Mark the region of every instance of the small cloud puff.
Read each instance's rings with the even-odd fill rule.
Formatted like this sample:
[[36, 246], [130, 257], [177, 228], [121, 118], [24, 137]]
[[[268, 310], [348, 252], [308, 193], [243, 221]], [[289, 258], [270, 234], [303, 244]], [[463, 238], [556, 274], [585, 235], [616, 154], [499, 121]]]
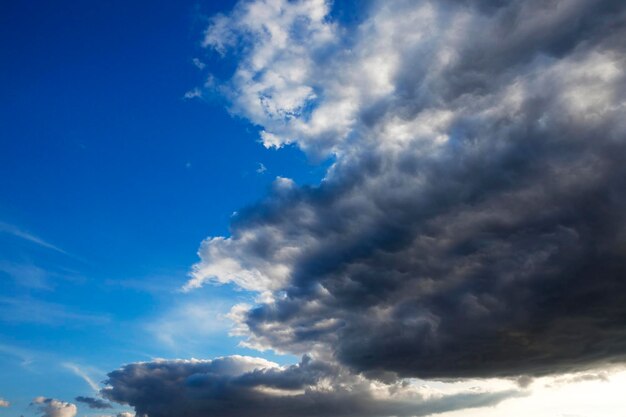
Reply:
[[206, 66], [206, 64], [199, 59], [197, 58], [193, 58], [192, 61], [193, 65], [199, 69], [201, 70], [205, 68]]
[[81, 402], [87, 405], [89, 408], [94, 409], [103, 409], [112, 408], [111, 404], [107, 402], [97, 398], [81, 396], [79, 396], [75, 398], [76, 401]]
[[41, 397], [34, 398], [31, 404], [38, 408], [38, 413], [43, 417], [75, 417], [77, 413], [77, 409], [76, 405], [51, 398]]

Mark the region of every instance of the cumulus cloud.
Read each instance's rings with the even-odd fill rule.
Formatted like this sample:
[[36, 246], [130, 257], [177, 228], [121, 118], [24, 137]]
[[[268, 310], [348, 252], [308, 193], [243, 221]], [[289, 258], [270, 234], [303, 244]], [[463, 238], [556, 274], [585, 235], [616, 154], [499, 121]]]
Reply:
[[109, 399], [135, 407], [137, 415], [147, 415], [151, 417], [163, 417], [175, 415], [198, 416], [238, 416], [254, 414], [261, 417], [314, 416], [417, 416], [457, 409], [490, 405], [514, 394], [511, 390], [488, 393], [465, 392], [446, 396], [433, 394], [427, 397], [409, 384], [397, 382], [388, 384], [372, 381], [354, 375], [337, 365], [322, 362], [306, 357], [297, 365], [283, 367], [259, 358], [232, 356], [209, 360], [164, 360], [131, 364], [109, 374], [108, 385], [102, 392]]
[[394, 373], [400, 377], [442, 378], [538, 375], [570, 371], [623, 360], [626, 349], [626, 307], [622, 295], [626, 290], [626, 76], [626, 5], [617, 0], [509, 0], [375, 1], [358, 24], [344, 25], [331, 19], [331, 6], [325, 1], [256, 1], [241, 2], [232, 13], [216, 17], [206, 33], [205, 46], [237, 57], [240, 66], [222, 88], [232, 104], [231, 110], [261, 127], [261, 138], [266, 147], [294, 143], [314, 158], [331, 156], [336, 159], [319, 187], [302, 187], [279, 180], [270, 194], [258, 205], [237, 212], [230, 237], [210, 237], [202, 245], [187, 290], [208, 282], [231, 283], [260, 294], [258, 305], [236, 307], [230, 315], [237, 320], [236, 334], [246, 337], [248, 346], [298, 354], [310, 352], [364, 374]]
[[77, 408], [74, 404], [50, 398], [41, 397], [37, 397], [32, 401], [31, 405], [35, 405], [42, 417], [75, 417], [77, 413]]
[[98, 398], [88, 397], [83, 396], [79, 396], [74, 399], [78, 402], [81, 402], [87, 405], [89, 408], [94, 409], [103, 409], [112, 408], [111, 404]]

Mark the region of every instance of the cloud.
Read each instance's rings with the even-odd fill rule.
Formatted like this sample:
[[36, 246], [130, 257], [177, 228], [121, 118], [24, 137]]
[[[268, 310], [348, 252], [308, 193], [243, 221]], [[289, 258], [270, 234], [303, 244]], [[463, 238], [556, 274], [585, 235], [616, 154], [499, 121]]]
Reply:
[[[87, 372], [83, 369], [77, 365], [72, 363], [64, 363], [63, 366], [72, 371], [76, 375], [83, 379], [94, 391], [99, 391], [100, 388], [98, 384], [89, 376]], [[82, 401], [77, 398], [86, 399], [88, 397], [77, 397], [76, 401]]]
[[38, 412], [44, 417], [75, 417], [77, 413], [77, 408], [74, 404], [57, 400], [56, 399], [41, 397], [37, 397], [32, 401], [31, 405], [35, 405], [38, 409]]
[[[204, 45], [224, 54], [231, 49], [250, 49], [248, 54], [239, 57], [240, 64], [229, 84], [220, 90], [231, 99], [233, 111], [246, 117], [254, 123], [266, 127], [261, 139], [266, 147], [278, 147], [291, 142], [291, 138], [281, 134], [306, 112], [306, 108], [318, 99], [314, 86], [309, 81], [314, 77], [326, 75], [313, 72], [319, 68], [314, 55], [322, 56], [327, 49], [332, 47], [336, 39], [334, 25], [326, 18], [329, 11], [328, 3], [323, 0], [297, 1], [293, 2], [281, 0], [269, 2], [262, 1], [240, 2], [230, 15], [216, 15], [206, 32]], [[321, 148], [319, 141], [301, 141], [299, 145], [314, 149]], [[329, 124], [321, 122], [317, 129], [321, 132]], [[329, 137], [336, 132], [334, 128], [327, 131]], [[336, 107], [335, 112], [342, 111]]]
[[211, 237], [203, 242], [187, 290], [208, 282], [231, 283], [260, 294], [257, 305], [236, 307], [231, 314], [248, 347], [328, 358], [366, 376], [390, 372], [401, 377], [448, 378], [538, 375], [573, 371], [625, 360], [626, 346], [625, 306], [622, 295], [626, 290], [626, 140], [625, 7], [622, 1], [465, 0], [373, 2], [365, 18], [350, 27], [332, 20], [326, 1], [241, 2], [232, 13], [216, 17], [206, 33], [205, 44], [223, 54], [234, 54], [240, 65], [222, 88], [232, 104], [231, 111], [260, 126], [263, 143], [268, 147], [294, 143], [314, 158], [333, 156], [335, 161], [318, 187], [301, 187], [278, 180], [270, 194], [257, 205], [237, 212], [229, 237]]
[[29, 288], [43, 290], [50, 290], [52, 288], [48, 280], [50, 273], [43, 269], [31, 264], [18, 264], [4, 261], [0, 261], [0, 272], [9, 276], [14, 281], [20, 285]]
[[516, 394], [510, 390], [493, 393], [464, 393], [426, 398], [407, 384], [400, 383], [384, 384], [353, 375], [342, 368], [306, 357], [297, 365], [283, 367], [259, 358], [231, 356], [209, 360], [163, 360], [131, 364], [110, 373], [106, 388], [102, 390], [103, 396], [113, 401], [134, 406], [137, 414], [158, 417], [185, 415], [191, 417], [248, 415], [280, 417], [295, 416], [417, 416], [461, 408], [490, 405]]
[[228, 312], [228, 307], [222, 300], [214, 299], [209, 301], [197, 302], [188, 302], [176, 305], [146, 325], [146, 329], [159, 341], [172, 348], [181, 347], [189, 347], [200, 339], [207, 339], [219, 334], [227, 333], [230, 323], [226, 316]]
[[34, 243], [40, 246], [63, 254], [68, 255], [67, 252], [48, 242], [17, 227], [8, 223], [0, 222], [0, 233], [6, 233], [27, 241]]
[[0, 399], [0, 407], [8, 407], [10, 406], [10, 402], [5, 400], [1, 398]]
[[184, 94], [183, 98], [187, 100], [198, 98], [202, 97], [202, 92], [200, 89], [196, 88], [193, 89], [188, 91]]
[[198, 58], [193, 58], [192, 61], [193, 65], [200, 70], [203, 70], [206, 66], [207, 65]]
[[97, 398], [81, 396], [79, 396], [74, 399], [78, 402], [81, 402], [86, 404], [89, 408], [94, 409], [103, 409], [112, 408], [111, 404], [107, 402]]
[[26, 367], [32, 364], [36, 355], [38, 354], [29, 350], [14, 346], [0, 343], [0, 355], [7, 355], [11, 357], [19, 360], [21, 365]]

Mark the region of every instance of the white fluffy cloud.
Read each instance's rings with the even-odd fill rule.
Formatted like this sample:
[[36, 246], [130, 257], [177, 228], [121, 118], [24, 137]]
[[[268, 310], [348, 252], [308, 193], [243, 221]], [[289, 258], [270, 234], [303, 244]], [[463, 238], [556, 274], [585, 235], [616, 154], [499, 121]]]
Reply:
[[75, 417], [77, 413], [77, 408], [74, 404], [50, 398], [42, 397], [36, 397], [32, 402], [37, 408], [42, 417]]

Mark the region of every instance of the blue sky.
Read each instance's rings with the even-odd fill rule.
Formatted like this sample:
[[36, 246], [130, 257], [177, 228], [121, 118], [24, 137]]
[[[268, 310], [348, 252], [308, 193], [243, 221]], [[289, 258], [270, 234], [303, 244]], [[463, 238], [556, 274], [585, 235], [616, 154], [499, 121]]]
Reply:
[[[229, 3], [165, 2], [153, 3], [116, 1], [91, 4], [79, 1], [3, 3], [0, 42], [2, 89], [0, 107], [0, 361], [3, 371], [0, 387], [3, 396], [12, 397], [18, 413], [28, 413], [26, 406], [36, 394], [67, 398], [92, 392], [89, 385], [62, 363], [74, 363], [98, 382], [109, 371], [124, 363], [156, 357], [218, 356], [237, 351], [237, 341], [226, 336], [226, 327], [216, 327], [191, 345], [169, 344], [158, 339], [150, 329], [187, 304], [201, 300], [215, 315], [226, 312], [231, 302], [248, 296], [229, 287], [214, 287], [189, 295], [176, 292], [185, 281], [190, 266], [196, 261], [199, 242], [207, 236], [227, 234], [231, 213], [261, 197], [276, 175], [287, 176], [304, 183], [318, 181], [324, 172], [296, 149], [268, 150], [259, 144], [254, 126], [228, 114], [219, 96], [186, 101], [183, 94], [204, 82], [205, 75], [192, 63], [194, 58], [212, 62], [214, 72], [230, 65], [199, 47], [209, 14], [232, 7]], [[0, 408], [0, 416], [14, 415], [17, 411]], [[259, 174], [260, 163], [267, 169]]]
[[[624, 53], [617, 40], [625, 36], [626, 8], [619, 0], [544, 1], [262, 0], [223, 1], [93, 2], [62, 0], [5, 2], [0, 5], [0, 396], [0, 417], [230, 416], [253, 414], [262, 417], [373, 417], [441, 415], [447, 417], [620, 417], [624, 406], [624, 282], [626, 143]], [[111, 407], [91, 408], [79, 396], [110, 403]]]

